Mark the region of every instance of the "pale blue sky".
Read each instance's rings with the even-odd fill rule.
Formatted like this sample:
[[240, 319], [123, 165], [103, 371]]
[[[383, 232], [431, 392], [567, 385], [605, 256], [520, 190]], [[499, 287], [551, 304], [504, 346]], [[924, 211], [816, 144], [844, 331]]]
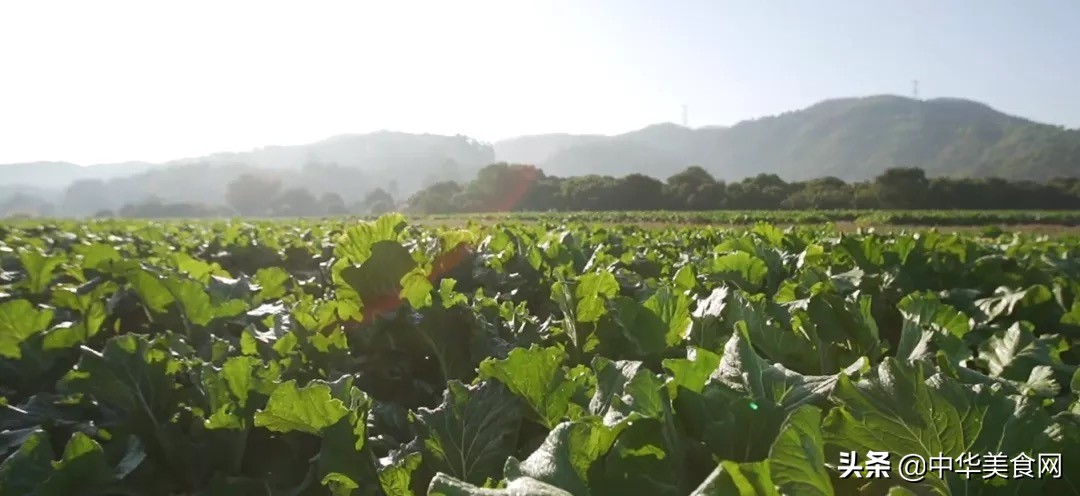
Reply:
[[524, 134], [558, 132], [614, 134], [662, 121], [680, 121], [682, 103], [689, 105], [690, 125], [725, 124], [801, 108], [826, 98], [888, 93], [910, 95], [912, 78], [920, 80], [922, 97], [961, 97], [982, 101], [1010, 114], [1080, 128], [1080, 2], [1073, 0], [856, 1], [586, 0], [339, 1], [197, 0], [170, 3], [133, 0], [0, 2], [0, 163], [36, 160], [65, 160], [83, 163], [168, 159], [275, 144], [300, 144], [338, 134], [382, 129], [468, 135], [488, 141]]

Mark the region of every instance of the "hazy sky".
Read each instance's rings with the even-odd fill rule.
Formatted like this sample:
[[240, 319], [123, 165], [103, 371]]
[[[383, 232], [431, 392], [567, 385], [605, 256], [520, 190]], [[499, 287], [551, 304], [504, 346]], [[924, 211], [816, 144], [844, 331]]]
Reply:
[[910, 95], [912, 79], [920, 79], [923, 97], [951, 96], [977, 99], [1009, 113], [1071, 127], [1080, 127], [1080, 2], [1069, 0], [723, 1], [719, 0], [411, 1], [109, 1], [0, 0], [0, 163], [37, 160], [65, 160], [83, 163], [170, 159], [275, 144], [301, 144], [338, 134], [382, 129], [469, 135], [487, 142], [515, 135], [546, 132], [619, 133], [660, 121], [681, 121], [681, 104], [689, 104], [690, 125], [721, 124], [798, 109], [825, 98], [886, 93]]

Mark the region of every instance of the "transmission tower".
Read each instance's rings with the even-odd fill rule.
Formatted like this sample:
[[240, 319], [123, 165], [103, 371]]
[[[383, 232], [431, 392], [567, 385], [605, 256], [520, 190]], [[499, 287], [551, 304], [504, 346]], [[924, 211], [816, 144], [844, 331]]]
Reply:
[[913, 98], [917, 100], [919, 99], [919, 81], [917, 80], [913, 80]]

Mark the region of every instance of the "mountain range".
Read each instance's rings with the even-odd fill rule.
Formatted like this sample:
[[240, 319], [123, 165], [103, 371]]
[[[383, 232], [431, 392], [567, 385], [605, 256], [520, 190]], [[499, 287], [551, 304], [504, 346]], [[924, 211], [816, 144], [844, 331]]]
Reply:
[[734, 125], [691, 128], [665, 122], [615, 136], [556, 134], [522, 136], [487, 144], [468, 137], [382, 132], [338, 136], [307, 145], [266, 147], [246, 152], [217, 154], [156, 164], [141, 162], [84, 166], [59, 161], [0, 165], [0, 203], [17, 194], [63, 205], [74, 182], [106, 187], [109, 209], [150, 196], [172, 201], [222, 202], [226, 184], [245, 173], [273, 174], [288, 187], [304, 187], [316, 194], [335, 192], [350, 202], [379, 187], [401, 197], [443, 180], [469, 181], [478, 169], [495, 161], [536, 165], [554, 177], [593, 174], [620, 176], [638, 172], [663, 179], [691, 165], [700, 165], [719, 179], [736, 180], [761, 173], [774, 173], [789, 181], [831, 176], [850, 181], [870, 179], [890, 167], [918, 166], [932, 176], [985, 177], [1040, 180], [1080, 176], [1080, 131], [1005, 114], [985, 104], [957, 98], [923, 100], [887, 95], [826, 100], [801, 110], [740, 122]]
[[789, 181], [831, 176], [847, 180], [868, 180], [890, 167], [913, 166], [924, 168], [929, 176], [996, 177], [1039, 180], [1080, 175], [1080, 132], [1009, 115], [975, 101], [947, 98], [920, 101], [891, 95], [827, 100], [801, 110], [739, 123], [733, 126], [692, 129], [668, 123], [614, 136], [554, 134], [516, 138], [494, 143], [496, 157], [499, 161], [533, 163], [552, 176], [578, 175], [585, 171], [615, 175], [641, 172], [662, 178], [691, 164], [699, 165], [718, 177], [731, 180], [762, 173], [774, 173]]

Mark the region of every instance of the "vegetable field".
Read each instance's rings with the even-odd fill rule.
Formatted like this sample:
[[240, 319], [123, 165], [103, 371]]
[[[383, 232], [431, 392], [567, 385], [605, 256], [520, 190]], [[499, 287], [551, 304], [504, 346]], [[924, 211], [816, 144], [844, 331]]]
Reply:
[[[98, 221], [0, 225], [0, 495], [658, 495], [997, 495], [1080, 494], [1080, 248], [1078, 238], [919, 232], [888, 234], [751, 224], [741, 228], [592, 226], [551, 214], [532, 222], [509, 221], [463, 227], [419, 227], [392, 213], [373, 221], [209, 222]], [[938, 460], [918, 477], [902, 474], [902, 459]], [[886, 458], [888, 478], [869, 466]], [[1016, 471], [1029, 458], [1031, 475]]]
[[533, 221], [558, 222], [568, 221], [618, 223], [708, 224], [750, 226], [763, 222], [778, 224], [803, 224], [852, 223], [867, 226], [945, 226], [965, 227], [1012, 226], [1038, 226], [1071, 227], [1080, 226], [1080, 212], [1069, 210], [1046, 211], [1018, 210], [984, 211], [978, 210], [720, 210], [703, 212], [681, 211], [652, 211], [536, 212], [453, 214], [418, 216], [414, 220], [423, 220]]

